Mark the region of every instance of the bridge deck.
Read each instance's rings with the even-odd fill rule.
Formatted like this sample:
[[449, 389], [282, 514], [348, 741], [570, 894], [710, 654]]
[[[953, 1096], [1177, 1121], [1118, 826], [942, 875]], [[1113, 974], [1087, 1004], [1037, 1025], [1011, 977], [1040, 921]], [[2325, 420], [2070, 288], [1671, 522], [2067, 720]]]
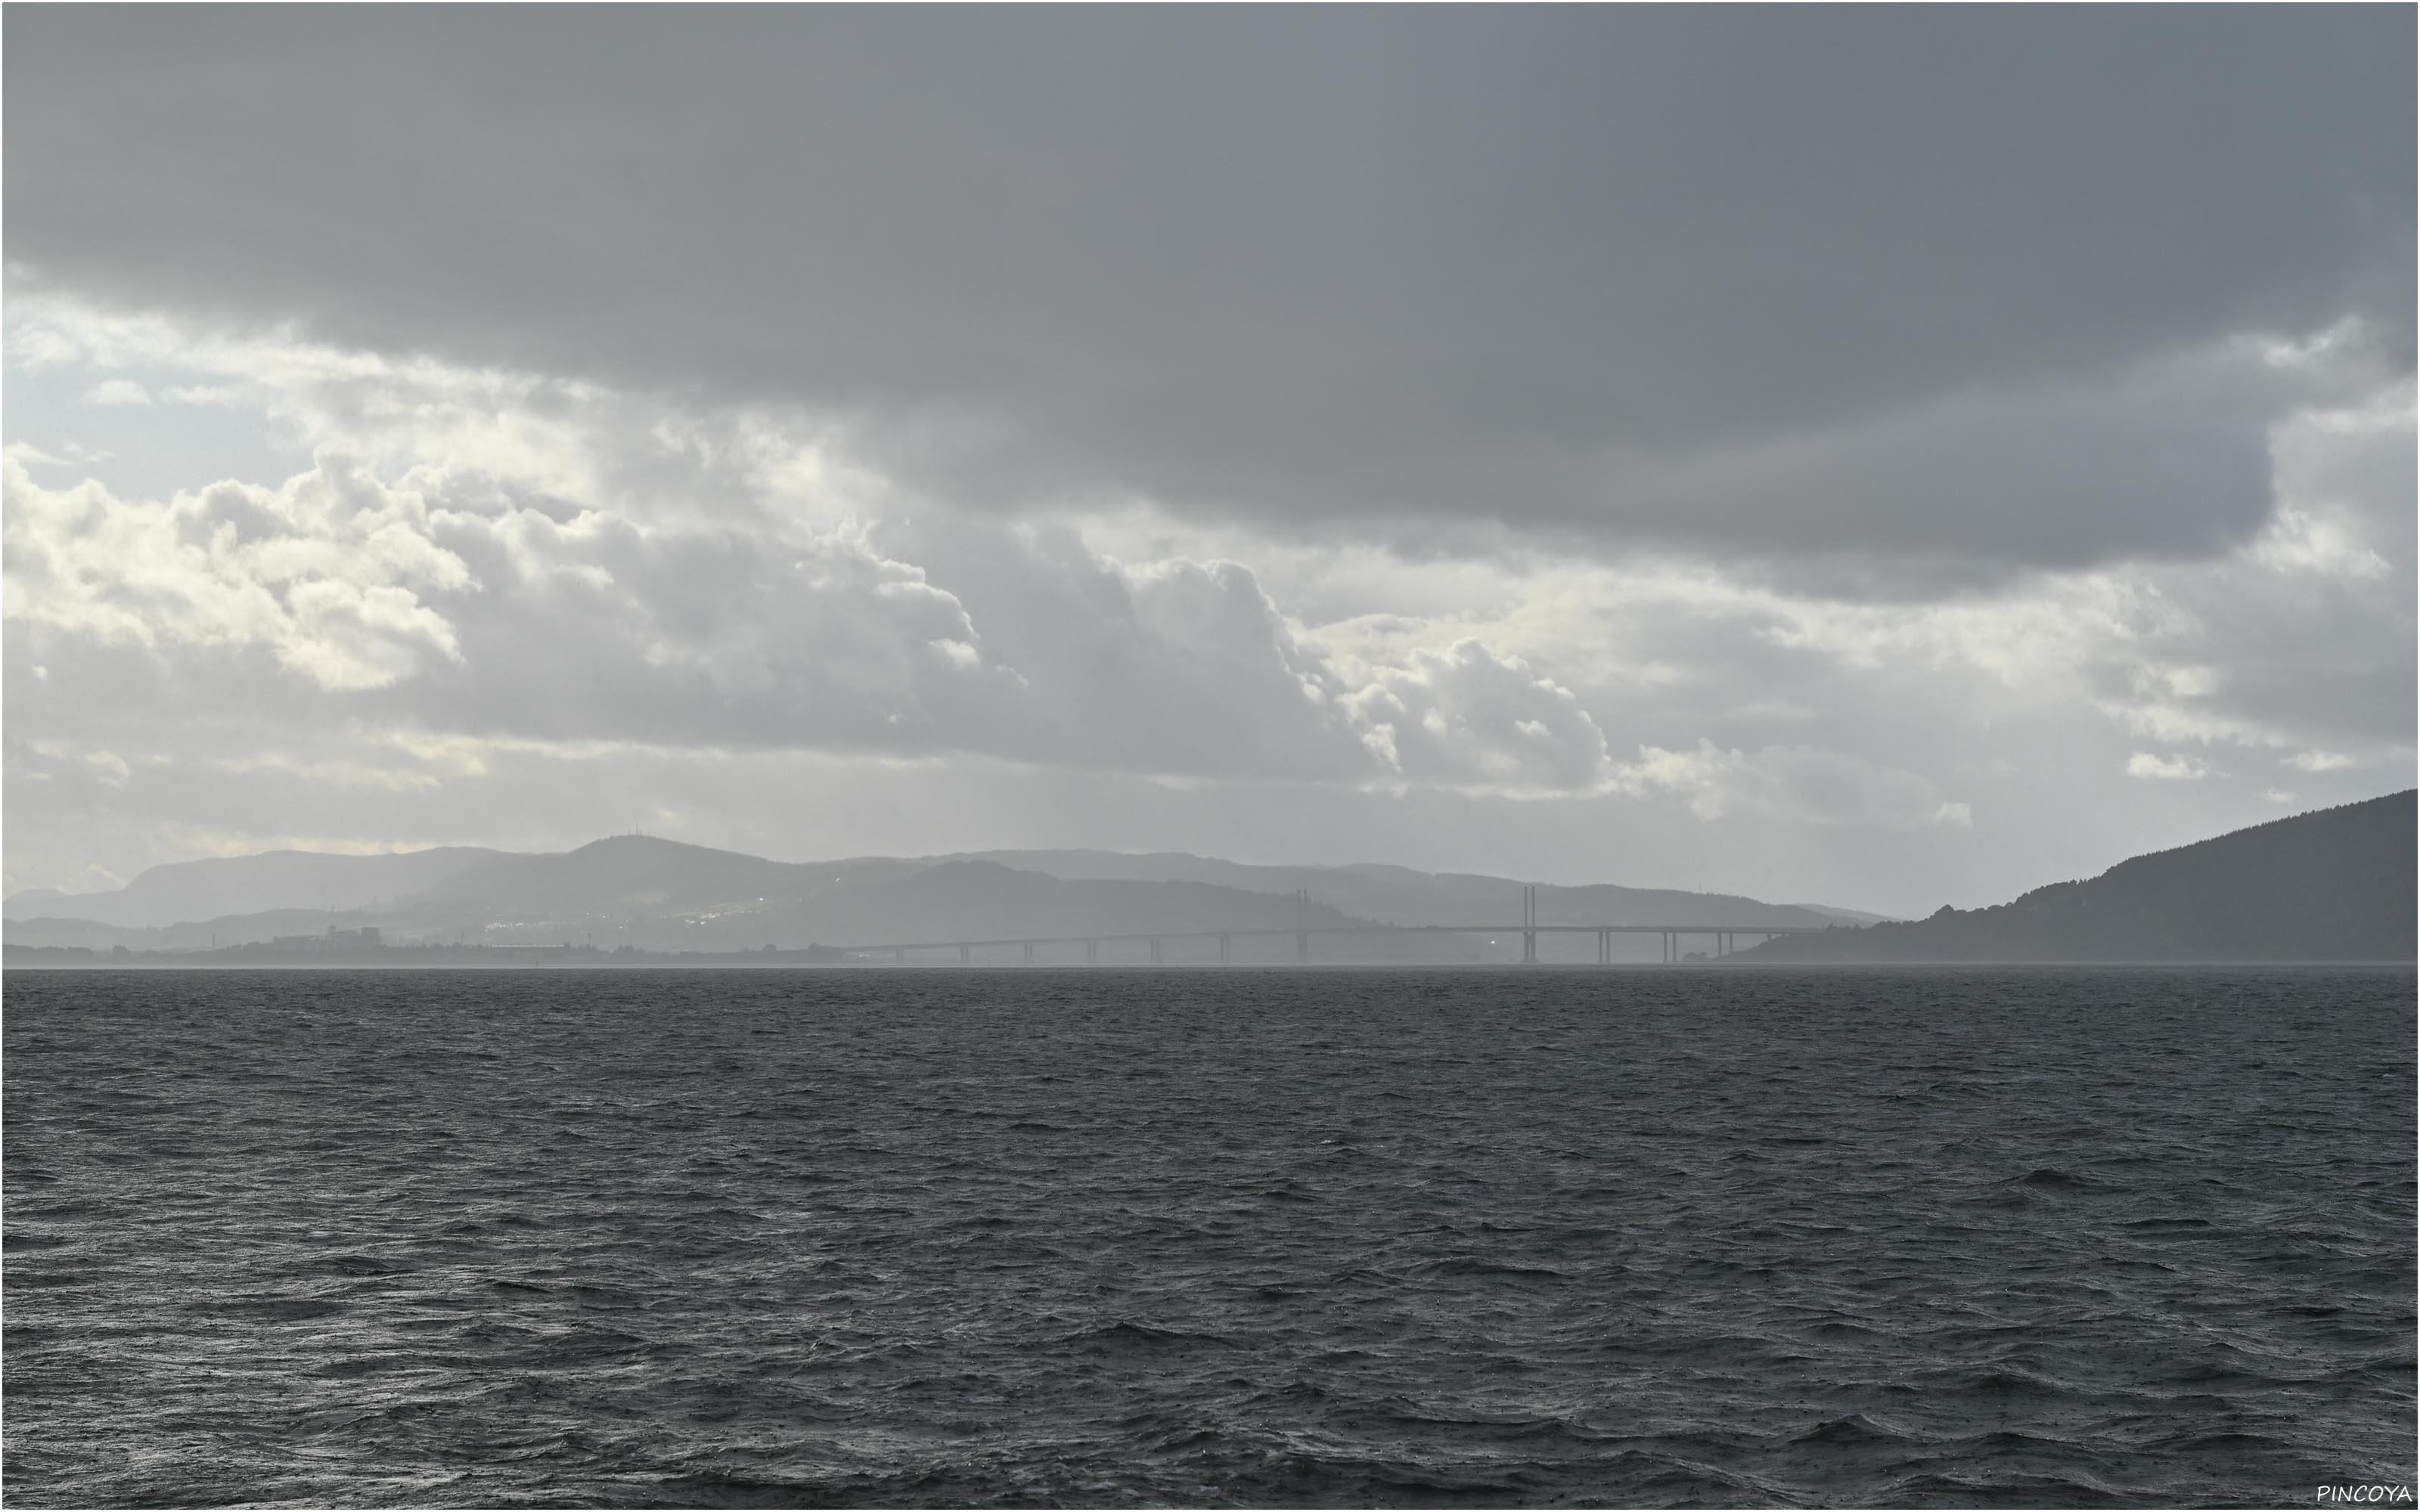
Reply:
[[1481, 934], [1517, 937], [1526, 934], [1761, 935], [1765, 937], [1824, 933], [1838, 926], [1730, 924], [1524, 925], [1482, 924], [1292, 926], [1218, 930], [1182, 930], [970, 939], [923, 940], [834, 947], [848, 953], [863, 953], [1109, 944], [1124, 942], [1237, 939], [1260, 937], [1357, 935]]

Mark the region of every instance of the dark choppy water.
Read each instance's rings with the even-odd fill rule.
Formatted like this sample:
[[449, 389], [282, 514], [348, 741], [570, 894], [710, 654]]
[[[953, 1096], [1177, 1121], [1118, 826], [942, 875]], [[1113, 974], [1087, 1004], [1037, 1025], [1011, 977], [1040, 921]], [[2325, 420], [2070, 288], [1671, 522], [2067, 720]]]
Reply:
[[2414, 1030], [2412, 973], [1536, 971], [10, 975], [6, 998], [6, 1490], [9, 1503], [1863, 1503], [2310, 1502], [2318, 1484], [2414, 1477]]

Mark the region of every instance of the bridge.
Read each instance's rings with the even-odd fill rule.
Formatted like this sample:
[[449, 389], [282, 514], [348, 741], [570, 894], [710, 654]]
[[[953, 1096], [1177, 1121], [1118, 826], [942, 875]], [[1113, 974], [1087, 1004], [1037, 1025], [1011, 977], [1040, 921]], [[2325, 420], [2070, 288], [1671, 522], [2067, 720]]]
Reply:
[[[1022, 964], [1035, 964], [1035, 949], [1083, 948], [1085, 964], [1097, 964], [1104, 945], [1144, 943], [1150, 964], [1166, 964], [1167, 947], [1173, 942], [1218, 942], [1218, 964], [1230, 964], [1235, 940], [1293, 936], [1295, 961], [1308, 963], [1313, 936], [1376, 936], [1398, 939], [1455, 935], [1520, 936], [1522, 964], [1539, 964], [1538, 937], [1550, 934], [1595, 936], [1595, 964], [1612, 964], [1614, 935], [1661, 935], [1663, 964], [1681, 962], [1685, 939], [1705, 938], [1716, 959], [1734, 953], [1743, 935], [1761, 941], [1779, 936], [1825, 933], [1836, 926], [1668, 923], [1648, 924], [1542, 923], [1537, 920], [1535, 887], [1524, 887], [1522, 921], [1406, 925], [1370, 923], [1082, 933], [987, 938], [900, 941], [836, 947], [845, 953], [877, 964], [884, 958], [896, 964], [909, 964], [911, 956], [954, 955], [959, 964], [972, 964], [978, 950], [995, 958], [1000, 951], [1020, 951]], [[1309, 904], [1307, 893], [1294, 894], [1298, 912]]]

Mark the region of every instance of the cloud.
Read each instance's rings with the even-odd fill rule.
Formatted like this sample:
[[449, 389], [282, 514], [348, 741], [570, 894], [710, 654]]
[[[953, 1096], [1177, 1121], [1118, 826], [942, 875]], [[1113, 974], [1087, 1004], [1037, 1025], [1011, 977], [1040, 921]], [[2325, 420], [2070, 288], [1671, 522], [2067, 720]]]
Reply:
[[460, 561], [415, 530], [412, 500], [386, 497], [373, 483], [337, 468], [294, 480], [279, 490], [228, 483], [150, 507], [116, 500], [94, 483], [55, 490], [36, 483], [14, 453], [4, 460], [8, 619], [103, 644], [257, 648], [324, 690], [390, 687], [435, 658], [459, 659], [451, 625], [416, 596], [421, 590], [462, 587], [468, 578]]
[[2154, 753], [2137, 751], [2131, 755], [2126, 765], [2127, 776], [2138, 779], [2167, 781], [2199, 781], [2211, 775], [2211, 769], [2207, 762], [2195, 757], [2181, 755], [2164, 756]]
[[8, 345], [8, 364], [23, 370], [29, 371], [72, 363], [80, 360], [82, 353], [74, 343], [59, 332], [44, 330], [11, 332]]
[[1931, 781], [1915, 773], [1885, 767], [1848, 754], [1800, 747], [1767, 747], [1753, 752], [1720, 748], [1703, 740], [1692, 750], [1647, 748], [1619, 775], [1619, 785], [1635, 792], [1668, 792], [1684, 796], [1692, 811], [1709, 821], [1741, 814], [1773, 816], [1817, 825], [1879, 824], [1895, 827], [1916, 825], [1969, 826], [1973, 819], [1969, 804], [1945, 800]]
[[148, 406], [153, 402], [150, 393], [139, 383], [126, 379], [110, 379], [96, 385], [85, 393], [85, 400], [89, 404], [103, 406]]
[[[1476, 642], [1345, 669], [1301, 643], [1250, 571], [1236, 563], [1175, 559], [1128, 565], [1098, 558], [1073, 537], [970, 525], [935, 532], [954, 547], [920, 564], [894, 554], [922, 540], [912, 527], [796, 510], [744, 492], [704, 508], [623, 509], [574, 503], [479, 468], [425, 462], [391, 478], [325, 447], [313, 467], [274, 487], [228, 481], [158, 501], [118, 498], [92, 480], [55, 488], [32, 477], [22, 451], [6, 457], [7, 603], [11, 710], [37, 729], [91, 729], [94, 702], [153, 722], [234, 710], [535, 742], [639, 741], [675, 748], [862, 751], [913, 757], [954, 753], [1171, 777], [1574, 791], [1598, 779], [1604, 738], [1567, 689]], [[589, 455], [571, 471], [601, 475], [613, 464]]]
[[[39, 733], [62, 757], [10, 751], [12, 876], [71, 879], [97, 856], [119, 872], [200, 849], [408, 839], [569, 844], [629, 822], [789, 856], [997, 841], [1169, 846], [1525, 871], [1557, 856], [1565, 875], [1772, 890], [1913, 911], [1988, 901], [2273, 812], [2249, 774], [2305, 749], [2353, 756], [2309, 801], [2364, 797], [2410, 760], [2412, 577], [2360, 565], [2412, 558], [2409, 388], [2359, 392], [2270, 427], [2278, 512], [2242, 545], [2205, 561], [2067, 568], [1906, 594], [1711, 563], [1677, 546], [1611, 555], [1505, 537], [1483, 548], [1396, 549], [1351, 532], [1296, 534], [1140, 501], [1078, 501], [1014, 516], [908, 486], [830, 416], [325, 347], [40, 298], [11, 302], [11, 332], [53, 331], [94, 365], [238, 396], [209, 415], [122, 411], [144, 428], [110, 433], [186, 486], [132, 485], [40, 423], [46, 384], [70, 417], [92, 375], [74, 366], [11, 377], [11, 452], [6, 693], [12, 730]], [[218, 454], [178, 451], [180, 419], [213, 433], [267, 421], [296, 460], [222, 481]], [[2149, 784], [2124, 775], [2129, 748], [2195, 750], [2209, 779]], [[2238, 378], [2270, 358], [2228, 347]]]
[[1401, 666], [1376, 668], [1368, 686], [1342, 700], [1367, 748], [1388, 770], [1414, 781], [1472, 784], [1500, 791], [1565, 792], [1598, 787], [1608, 775], [1604, 733], [1572, 691], [1536, 673], [1516, 658], [1501, 658], [1475, 640], [1463, 640], [1446, 650], [1413, 650]]
[[131, 769], [126, 762], [112, 751], [100, 748], [80, 749], [69, 742], [38, 739], [25, 742], [25, 749], [50, 762], [70, 764], [79, 768], [93, 780], [111, 788], [125, 788], [131, 776]]
[[2315, 749], [2299, 752], [2286, 759], [2286, 764], [2303, 772], [2315, 774], [2345, 769], [2356, 764], [2352, 758], [2340, 753]]
[[[2257, 532], [2273, 503], [2267, 429], [2335, 370], [2410, 371], [2413, 18], [2395, 8], [1911, 12], [723, 12], [708, 15], [335, 12], [301, 22], [212, 9], [134, 29], [66, 8], [16, 23], [7, 80], [12, 284], [298, 332], [328, 344], [843, 416], [887, 472], [968, 506], [1132, 494], [1284, 532], [1344, 528], [1405, 546], [1541, 533], [1599, 550], [1655, 542], [1730, 557], [1938, 587], [2121, 560], [2210, 558]], [[2333, 330], [2345, 347], [2318, 366], [2247, 363], [2246, 339], [2295, 346]]]

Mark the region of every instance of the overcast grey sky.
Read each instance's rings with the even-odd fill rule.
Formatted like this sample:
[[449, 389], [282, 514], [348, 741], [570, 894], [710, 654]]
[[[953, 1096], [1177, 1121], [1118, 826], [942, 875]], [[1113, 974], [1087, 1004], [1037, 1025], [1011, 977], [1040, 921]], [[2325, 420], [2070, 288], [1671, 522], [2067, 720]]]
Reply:
[[11, 8], [6, 27], [7, 886], [105, 887], [152, 862], [270, 846], [566, 845], [632, 826], [788, 858], [1000, 845], [1108, 845], [1706, 887], [1906, 911], [1971, 904], [2276, 814], [2411, 785], [2413, 768], [2413, 12], [2307, 8], [1546, 10]]

